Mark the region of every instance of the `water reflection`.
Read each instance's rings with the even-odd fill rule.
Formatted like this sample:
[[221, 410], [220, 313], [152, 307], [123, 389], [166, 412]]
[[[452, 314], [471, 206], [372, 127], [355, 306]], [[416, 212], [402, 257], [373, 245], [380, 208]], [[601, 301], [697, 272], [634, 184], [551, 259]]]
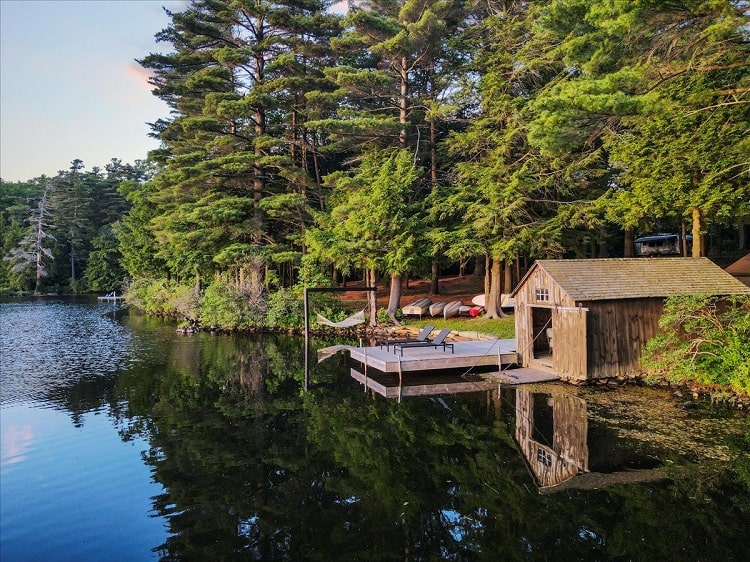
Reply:
[[552, 394], [535, 393], [518, 388], [515, 392], [515, 438], [523, 455], [539, 486], [543, 488], [557, 485], [578, 475], [589, 471], [589, 460], [587, 434], [588, 430], [586, 402], [578, 397], [560, 393]]
[[[305, 391], [304, 339], [278, 336], [179, 336], [169, 324], [131, 314], [105, 329], [120, 343], [106, 366], [93, 356], [65, 369], [43, 364], [55, 377], [9, 377], [20, 384], [8, 387], [3, 371], [3, 416], [18, 430], [6, 437], [9, 464], [3, 468], [1, 549], [3, 559], [42, 559], [38, 552], [69, 552], [69, 559], [121, 559], [99, 522], [118, 517], [116, 544], [130, 544], [159, 559], [377, 560], [653, 560], [740, 560], [745, 554], [743, 540], [750, 521], [750, 466], [746, 419], [708, 407], [686, 412], [676, 408], [670, 394], [648, 389], [596, 390], [553, 386], [414, 396], [399, 403], [362, 390], [343, 355], [311, 367], [309, 389]], [[61, 480], [30, 499], [29, 492], [39, 489], [37, 467], [57, 468], [49, 451], [57, 450], [86, 480]], [[623, 485], [616, 475], [665, 467], [665, 479]], [[25, 446], [27, 435], [37, 436], [43, 412], [56, 414], [42, 446]], [[88, 524], [103, 536], [94, 544], [74, 544]], [[125, 511], [123, 497], [144, 499], [148, 507]], [[50, 509], [34, 511], [36, 524], [22, 513], [34, 504]], [[599, 484], [584, 484], [598, 474], [613, 479]], [[17, 344], [32, 347], [32, 340], [11, 333]], [[81, 457], [93, 459], [84, 471], [74, 462]], [[142, 531], [147, 522], [158, 524], [160, 533]], [[105, 438], [107, 429], [117, 437], [119, 449]], [[57, 418], [74, 418], [65, 432]], [[85, 495], [95, 482], [100, 496]]]

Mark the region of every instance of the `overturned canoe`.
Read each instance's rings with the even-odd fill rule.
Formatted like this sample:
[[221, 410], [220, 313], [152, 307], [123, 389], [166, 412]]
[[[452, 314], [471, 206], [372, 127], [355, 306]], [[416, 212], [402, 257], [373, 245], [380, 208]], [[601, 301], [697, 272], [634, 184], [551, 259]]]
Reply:
[[421, 316], [427, 313], [432, 302], [429, 298], [423, 298], [415, 301], [407, 305], [402, 308], [402, 315], [416, 315]]
[[501, 302], [500, 304], [501, 308], [515, 308], [515, 299], [508, 293], [502, 293], [501, 296]]
[[[515, 304], [515, 299], [511, 297], [510, 293], [502, 293], [500, 296], [500, 308], [514, 308]], [[474, 297], [472, 300], [473, 305], [484, 308], [486, 307], [486, 299], [485, 294], [481, 294]]]
[[431, 316], [435, 316], [440, 315], [445, 307], [448, 303], [445, 301], [440, 301], [430, 305], [429, 312]]
[[461, 300], [457, 300], [449, 303], [444, 307], [443, 311], [444, 319], [447, 319], [451, 317], [456, 316], [459, 312], [460, 308], [463, 306], [463, 302]]

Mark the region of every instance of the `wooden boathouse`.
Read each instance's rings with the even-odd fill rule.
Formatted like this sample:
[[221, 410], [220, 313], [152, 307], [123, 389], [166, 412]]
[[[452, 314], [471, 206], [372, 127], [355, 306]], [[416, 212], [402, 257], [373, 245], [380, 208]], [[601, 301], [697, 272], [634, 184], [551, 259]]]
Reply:
[[750, 289], [706, 258], [640, 258], [538, 260], [532, 265], [511, 296], [515, 298], [515, 326], [517, 350], [522, 367], [548, 368], [568, 381], [581, 382], [601, 378], [634, 376], [641, 372], [640, 358], [647, 341], [656, 334], [666, 298], [673, 295], [700, 295], [723, 296], [738, 294], [750, 294]]

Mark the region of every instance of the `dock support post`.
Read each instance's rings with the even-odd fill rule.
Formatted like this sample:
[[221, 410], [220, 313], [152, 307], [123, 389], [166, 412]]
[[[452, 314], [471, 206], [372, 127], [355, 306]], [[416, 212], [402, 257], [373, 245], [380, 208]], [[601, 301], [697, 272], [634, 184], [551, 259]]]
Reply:
[[398, 359], [398, 367], [399, 377], [398, 398], [398, 403], [401, 403], [402, 397], [402, 370], [401, 357], [397, 355]]
[[364, 361], [364, 381], [365, 383], [364, 388], [365, 392], [367, 392], [368, 388], [368, 380], [367, 369], [368, 365], [367, 356], [367, 352], [365, 347], [363, 347]]

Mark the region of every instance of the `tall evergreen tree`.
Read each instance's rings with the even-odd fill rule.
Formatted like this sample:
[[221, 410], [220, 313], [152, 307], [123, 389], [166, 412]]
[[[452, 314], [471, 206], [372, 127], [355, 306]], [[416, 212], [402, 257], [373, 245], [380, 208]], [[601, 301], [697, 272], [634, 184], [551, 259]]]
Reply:
[[313, 61], [326, 56], [318, 51], [336, 29], [336, 18], [324, 14], [326, 4], [321, 2], [233, 0], [196, 0], [183, 12], [170, 14], [173, 23], [156, 37], [173, 45], [174, 53], [146, 56], [140, 64], [154, 71], [155, 94], [171, 105], [173, 119], [156, 123], [154, 129], [164, 147], [154, 155], [165, 169], [156, 176], [153, 200], [160, 208], [152, 226], [160, 246], [160, 255], [173, 275], [184, 278], [198, 273], [205, 275], [230, 264], [217, 264], [214, 258], [220, 253], [235, 260], [259, 263], [251, 257], [265, 254], [269, 243], [284, 241], [290, 230], [272, 222], [265, 208], [279, 208], [274, 202], [260, 204], [263, 199], [298, 191], [301, 197], [284, 202], [304, 211], [309, 164], [315, 158], [298, 119], [306, 91], [322, 78]]
[[[393, 147], [413, 150], [417, 158], [431, 159], [432, 180], [437, 173], [436, 122], [439, 114], [438, 95], [447, 88], [445, 84], [438, 85], [437, 70], [445, 58], [444, 54], [447, 36], [460, 22], [460, 3], [451, 1], [372, 0], [358, 3], [343, 21], [347, 32], [332, 44], [342, 54], [341, 65], [328, 71], [344, 95], [337, 118], [315, 124], [340, 134], [339, 150], [351, 150], [354, 156], [365, 147]], [[388, 310], [392, 317], [400, 301], [402, 272], [392, 272]], [[429, 147], [426, 154], [419, 149], [422, 141], [420, 128], [430, 120], [432, 126], [424, 137], [424, 144]], [[423, 182], [413, 184], [415, 190], [421, 189]], [[415, 199], [424, 197], [415, 192]]]
[[[598, 149], [608, 158], [607, 170], [621, 175], [610, 182], [611, 190], [589, 209], [604, 209], [605, 216], [629, 231], [668, 217], [675, 223], [692, 222], [696, 256], [702, 252], [701, 238], [707, 221], [721, 224], [747, 196], [746, 183], [740, 172], [747, 159], [748, 104], [742, 98], [748, 78], [747, 13], [741, 2], [729, 0], [667, 4], [633, 0], [613, 3], [605, 0], [592, 1], [551, 1], [539, 21], [539, 34], [545, 33], [554, 39], [553, 55], [565, 64], [566, 74], [535, 100], [529, 138], [549, 154], [566, 159], [580, 170], [583, 163], [590, 172], [591, 155]], [[593, 202], [597, 193], [591, 192], [584, 200]]]
[[556, 217], [560, 204], [571, 198], [559, 168], [529, 142], [526, 107], [558, 74], [560, 68], [540, 57], [530, 39], [537, 12], [536, 6], [526, 2], [495, 3], [493, 13], [471, 30], [475, 53], [471, 72], [480, 77], [476, 86], [478, 110], [465, 131], [451, 135], [447, 142], [456, 158], [456, 181], [452, 192], [435, 202], [432, 212], [442, 217], [461, 217], [454, 230], [441, 239], [448, 244], [448, 253], [456, 259], [480, 255], [488, 261], [486, 288], [486, 309], [489, 318], [502, 314], [499, 305], [504, 280], [502, 267], [521, 254], [535, 256], [560, 255], [564, 249], [562, 239], [564, 227]]
[[[53, 228], [57, 242], [58, 269], [57, 274], [59, 283], [76, 293], [82, 289], [81, 279], [87, 263], [90, 243], [96, 232], [96, 218], [94, 212], [94, 205], [97, 189], [102, 179], [97, 168], [86, 173], [83, 161], [76, 159], [71, 164], [70, 169], [59, 173], [54, 180], [55, 187], [51, 194], [50, 205], [54, 211]], [[62, 264], [67, 263], [66, 269]]]
[[[308, 232], [308, 241], [311, 246], [311, 257], [331, 262], [336, 266], [361, 267], [370, 273], [369, 278], [373, 279], [375, 270], [385, 270], [393, 277], [402, 275], [411, 269], [418, 256], [419, 238], [422, 234], [420, 215], [413, 200], [413, 186], [423, 172], [414, 165], [411, 153], [403, 149], [384, 149], [366, 154], [356, 172], [332, 174], [328, 179], [334, 185], [330, 213], [320, 213], [319, 228]], [[389, 310], [393, 321], [398, 323], [393, 312]]]

